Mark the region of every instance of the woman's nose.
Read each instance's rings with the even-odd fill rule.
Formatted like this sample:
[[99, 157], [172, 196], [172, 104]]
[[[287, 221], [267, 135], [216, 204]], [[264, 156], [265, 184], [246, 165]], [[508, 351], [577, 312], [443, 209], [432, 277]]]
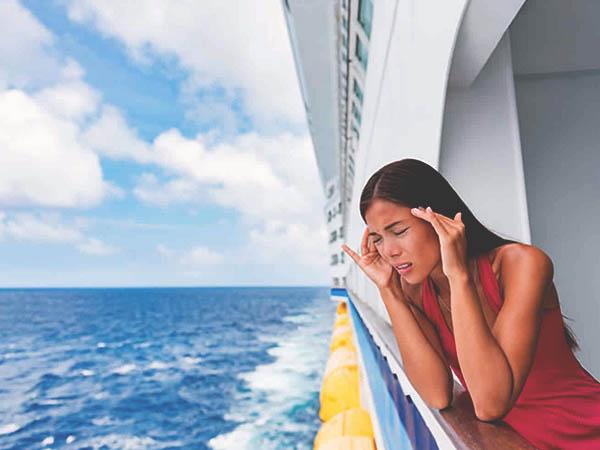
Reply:
[[401, 250], [399, 246], [391, 240], [385, 240], [384, 238], [383, 247], [383, 253], [387, 258], [391, 258], [400, 254], [401, 254]]

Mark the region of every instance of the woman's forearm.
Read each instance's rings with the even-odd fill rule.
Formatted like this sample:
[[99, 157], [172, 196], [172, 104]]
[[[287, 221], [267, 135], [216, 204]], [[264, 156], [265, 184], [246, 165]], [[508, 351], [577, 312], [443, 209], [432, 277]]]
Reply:
[[513, 386], [512, 372], [506, 356], [493, 335], [485, 318], [475, 286], [471, 278], [466, 273], [455, 277], [449, 277], [451, 296], [451, 308], [453, 331], [459, 363], [478, 417], [484, 420], [492, 420], [503, 415], [511, 397]]
[[452, 401], [453, 380], [449, 369], [437, 351], [433, 348], [416, 319], [407, 302], [393, 290], [388, 288], [379, 290], [392, 323], [393, 330], [402, 359], [404, 371], [412, 384], [426, 403], [435, 408], [442, 409], [448, 406]]

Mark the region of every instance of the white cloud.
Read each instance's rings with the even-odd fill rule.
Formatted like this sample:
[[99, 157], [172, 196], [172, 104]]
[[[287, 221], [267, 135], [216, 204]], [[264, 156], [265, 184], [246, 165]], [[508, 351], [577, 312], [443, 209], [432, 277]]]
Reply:
[[164, 207], [174, 203], [188, 203], [195, 204], [199, 203], [203, 195], [203, 190], [201, 185], [192, 179], [186, 178], [178, 178], [172, 179], [162, 184], [155, 175], [150, 173], [144, 173], [137, 179], [137, 183], [133, 192], [136, 197], [146, 203]]
[[138, 177], [133, 193], [139, 199], [147, 203], [164, 207], [174, 204], [200, 205], [209, 202], [238, 211], [249, 228], [248, 248], [238, 250], [248, 255], [247, 262], [253, 261], [251, 255], [257, 252], [264, 254], [267, 261], [276, 262], [284, 255], [290, 263], [319, 265], [326, 261], [326, 234], [322, 208], [324, 200], [310, 138], [286, 133], [273, 136], [262, 136], [256, 133], [239, 135], [226, 141], [214, 142], [209, 137], [200, 135], [192, 139], [182, 136], [178, 130], [172, 129], [161, 134], [150, 144], [143, 143], [117, 112], [112, 111], [111, 126], [103, 125], [97, 133], [86, 133], [86, 136], [97, 135], [98, 140], [89, 138], [87, 142], [103, 154], [118, 159], [130, 159], [156, 167], [166, 175], [160, 177], [153, 173], [145, 173]]
[[19, 214], [11, 218], [6, 213], [0, 212], [0, 237], [7, 237], [15, 240], [40, 242], [59, 243], [70, 243], [82, 240], [83, 236], [80, 230], [76, 227], [66, 225], [60, 222], [57, 216], [48, 214], [44, 215], [23, 214]]
[[66, 244], [75, 246], [81, 253], [102, 256], [116, 253], [118, 249], [105, 243], [99, 239], [86, 236], [83, 230], [85, 225], [84, 221], [75, 221], [69, 224], [63, 222], [58, 214], [23, 213], [10, 214], [0, 211], [0, 240], [7, 240], [24, 241], [40, 243]]
[[2, 32], [2, 39], [0, 39], [0, 89], [11, 87], [22, 88], [28, 86], [38, 86], [56, 79], [60, 75], [62, 64], [50, 53], [54, 40], [52, 34], [26, 9], [22, 7], [17, 0], [1, 0], [0, 5], [0, 28]]
[[[270, 136], [248, 133], [216, 142], [212, 132], [189, 139], [173, 128], [162, 133], [151, 143], [144, 142], [116, 108], [102, 103], [101, 95], [84, 82], [84, 72], [75, 60], [62, 58], [56, 51], [52, 34], [15, 0], [0, 1], [0, 21], [5, 37], [0, 47], [0, 206], [92, 207], [111, 195], [122, 196], [124, 192], [104, 180], [98, 157], [131, 160], [150, 169], [137, 179], [134, 195], [143, 202], [165, 206], [175, 203], [197, 205], [210, 202], [239, 211], [250, 236], [248, 243], [234, 250], [219, 252], [202, 245], [179, 252], [164, 246], [156, 251], [179, 265], [203, 270], [228, 260], [247, 265], [257, 261], [267, 264], [301, 265], [326, 268], [326, 240], [322, 209], [323, 197], [309, 137], [282, 133]], [[210, 2], [154, 0], [147, 9], [134, 2], [66, 0], [71, 19], [95, 25], [99, 30], [122, 41], [134, 57], [143, 63], [158, 58], [179, 62], [189, 75], [181, 89], [188, 117], [222, 130], [234, 131], [249, 114], [255, 123], [299, 124], [305, 120], [279, 0], [264, 2]], [[64, 221], [52, 215], [0, 215], [0, 238], [71, 245], [83, 253], [101, 255], [116, 253], [118, 249], [86, 234], [84, 224]], [[205, 103], [197, 103], [198, 95], [204, 96]]]
[[[142, 62], [158, 57], [176, 57], [182, 67], [191, 72], [185, 91], [189, 94], [199, 89], [206, 93], [213, 92], [216, 86], [225, 89], [222, 97], [232, 105], [231, 97], [241, 93], [245, 110], [258, 122], [283, 119], [295, 123], [304, 123], [304, 114], [282, 9], [281, 2], [277, 0], [254, 2], [242, 0], [224, 2], [219, 0], [207, 1], [186, 0], [175, 2], [168, 0], [155, 0], [142, 9], [137, 2], [78, 0], [70, 0], [68, 4], [68, 14], [72, 20], [93, 25], [102, 32], [123, 42], [133, 57]], [[206, 116], [206, 109], [199, 108], [190, 113]], [[272, 101], [275, 94], [278, 101]], [[223, 111], [219, 109], [217, 113], [221, 115]]]
[[159, 244], [156, 248], [157, 252], [162, 256], [183, 266], [194, 268], [219, 265], [225, 261], [224, 255], [218, 252], [204, 246], [196, 246], [183, 251], [176, 251], [163, 244]]
[[78, 122], [82, 121], [94, 113], [97, 109], [100, 99], [100, 95], [87, 84], [76, 78], [77, 79], [68, 79], [61, 83], [47, 87], [37, 92], [34, 96], [35, 100], [50, 113], [62, 118]]
[[115, 247], [107, 244], [95, 238], [89, 238], [77, 245], [78, 250], [85, 254], [94, 255], [100, 256], [111, 255], [118, 252], [118, 249]]
[[282, 264], [296, 264], [316, 267], [325, 266], [328, 259], [327, 250], [327, 234], [324, 227], [300, 223], [289, 223], [278, 221], [268, 221], [260, 227], [251, 231], [247, 250], [255, 261], [269, 263], [278, 261]]
[[54, 46], [55, 37], [32, 14], [16, 0], [0, 1], [0, 28], [4, 34], [0, 44], [0, 206], [83, 207], [94, 206], [107, 196], [121, 196], [123, 191], [104, 180], [98, 155], [82, 142], [79, 128], [96, 112], [101, 100], [100, 94], [83, 81], [84, 71], [74, 59], [60, 57]]
[[62, 207], [91, 206], [99, 203], [112, 189], [104, 181], [98, 157], [93, 151], [80, 142], [78, 126], [73, 122], [50, 112], [33, 97], [22, 91], [13, 89], [0, 93], [0, 205], [21, 206], [38, 205], [48, 207]]
[[105, 105], [102, 109], [100, 117], [85, 130], [82, 138], [84, 142], [95, 150], [98, 154], [115, 159], [130, 159], [141, 163], [145, 163], [151, 161], [151, 156], [149, 146], [139, 138], [135, 130], [130, 128], [127, 124], [125, 119], [116, 107]]
[[145, 173], [139, 177], [133, 194], [141, 200], [151, 204], [165, 206], [172, 203], [200, 203], [209, 200], [222, 206], [238, 209], [245, 218], [251, 221], [261, 221], [270, 219], [307, 221], [314, 225], [322, 221], [322, 192], [310, 139], [307, 135], [298, 137], [288, 132], [274, 136], [262, 136], [256, 133], [248, 133], [215, 143], [209, 137], [200, 135], [192, 139], [184, 137], [176, 128], [161, 133], [150, 145], [141, 140], [134, 129], [129, 128], [124, 118], [115, 108], [106, 107], [98, 121], [92, 124], [84, 133], [84, 142], [104, 156], [116, 159], [127, 159], [161, 168], [167, 175], [168, 181], [160, 181], [155, 174]]

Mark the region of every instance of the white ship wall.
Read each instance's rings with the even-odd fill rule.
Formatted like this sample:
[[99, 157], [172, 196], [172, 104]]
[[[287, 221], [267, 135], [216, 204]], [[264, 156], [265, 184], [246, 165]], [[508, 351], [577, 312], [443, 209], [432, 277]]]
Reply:
[[291, 0], [282, 4], [288, 27], [294, 58], [299, 59], [295, 65], [306, 109], [308, 125], [310, 130], [322, 184], [324, 188], [328, 182], [338, 176], [340, 155], [338, 149], [339, 138], [338, 131], [337, 83], [336, 44], [336, 2]]
[[566, 321], [573, 329], [582, 349], [577, 356], [586, 369], [600, 380], [600, 327], [600, 146], [600, 3], [595, 0], [578, 0], [571, 3], [558, 0], [529, 0], [511, 27], [511, 37], [516, 71], [516, 92], [531, 231], [532, 243], [546, 250], [554, 261], [555, 279], [563, 313], [574, 321]]
[[[356, 250], [365, 226], [358, 212], [358, 201], [362, 188], [371, 174], [386, 163], [406, 157], [417, 157], [438, 168], [448, 179], [479, 219], [492, 230], [506, 237], [536, 245], [548, 252], [555, 264], [555, 279], [564, 314], [576, 320], [570, 323], [583, 349], [576, 355], [592, 374], [600, 379], [600, 356], [596, 346], [600, 339], [598, 324], [600, 320], [600, 232], [595, 231], [600, 221], [600, 81], [599, 64], [579, 54], [572, 56], [574, 40], [560, 49], [565, 58], [556, 65], [565, 70], [585, 69], [585, 72], [537, 76], [519, 73], [534, 62], [548, 72], [552, 55], [542, 51], [543, 59], [536, 59], [536, 48], [530, 44], [559, 43], [577, 29], [557, 28], [555, 20], [546, 32], [563, 33], [553, 39], [532, 37], [538, 28], [520, 16], [534, 8], [555, 7], [571, 26], [581, 26], [577, 16], [559, 9], [569, 9], [569, 3], [558, 0], [529, 0], [512, 24], [520, 29], [498, 34], [499, 43], [471, 85], [462, 86], [471, 74], [469, 70], [453, 70], [456, 83], [447, 88], [450, 61], [457, 32], [461, 24], [465, 2], [458, 1], [441, 3], [381, 0], [376, 3], [369, 52], [369, 65], [355, 183], [349, 218], [348, 241]], [[374, 286], [355, 265], [350, 265], [347, 285], [389, 322], [389, 318]], [[599, 39], [590, 49], [600, 48], [600, 33], [593, 26], [598, 22], [588, 19], [589, 28], [580, 31], [581, 37]], [[600, 17], [600, 2], [592, 12], [593, 0], [578, 0], [577, 4], [588, 3], [588, 16]], [[507, 21], [517, 13], [522, 2], [512, 1], [514, 10], [504, 17]], [[476, 64], [461, 52], [461, 64]], [[572, 205], [581, 216], [570, 215]], [[547, 10], [540, 20], [550, 20]], [[499, 32], [490, 24], [491, 33]], [[600, 64], [600, 54], [593, 54]]]
[[[467, 4], [467, 0], [456, 0], [441, 2], [434, 0], [377, 1], [374, 9], [373, 32], [369, 46], [369, 57], [360, 145], [356, 158], [356, 171], [352, 202], [349, 206], [348, 241], [355, 249], [359, 244], [365, 226], [358, 212], [360, 193], [369, 176], [380, 167], [388, 162], [408, 157], [418, 157], [437, 168], [438, 162], [446, 88], [454, 42]], [[348, 286], [389, 322], [389, 318], [374, 286], [355, 265], [351, 265], [347, 279]]]
[[529, 243], [529, 229], [519, 134], [509, 39], [504, 36], [473, 84], [468, 88], [449, 88], [445, 112], [439, 170], [445, 176], [478, 219], [489, 228], [507, 238]]

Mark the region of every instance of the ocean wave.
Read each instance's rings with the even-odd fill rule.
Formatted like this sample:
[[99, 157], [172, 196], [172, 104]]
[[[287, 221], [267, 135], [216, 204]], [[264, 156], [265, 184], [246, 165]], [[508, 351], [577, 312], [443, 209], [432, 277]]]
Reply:
[[136, 365], [132, 363], [128, 363], [120, 366], [114, 369], [113, 369], [112, 373], [118, 374], [120, 375], [124, 375], [128, 374], [137, 369]]
[[90, 438], [79, 442], [78, 446], [97, 448], [102, 448], [107, 447], [111, 449], [132, 450], [160, 449], [165, 448], [179, 446], [183, 444], [179, 441], [175, 441], [161, 442], [148, 436], [137, 436], [133, 435], [112, 433], [107, 435]]
[[[318, 422], [317, 414], [304, 421], [298, 421], [293, 418], [299, 406], [304, 410], [318, 401], [318, 391], [328, 352], [327, 338], [330, 331], [333, 313], [323, 314], [322, 305], [315, 305], [298, 315], [286, 317], [286, 322], [300, 325], [277, 336], [259, 335], [260, 340], [277, 344], [267, 351], [274, 358], [272, 362], [256, 366], [254, 370], [239, 374], [238, 378], [250, 389], [250, 393], [238, 393], [239, 402], [225, 416], [226, 420], [241, 424], [231, 431], [217, 436], [209, 441], [209, 446], [215, 450], [249, 450], [258, 448], [265, 450], [286, 448], [288, 444], [282, 436], [295, 434], [299, 436], [316, 433]], [[294, 442], [294, 448], [310, 448], [308, 444], [304, 447], [298, 442]]]
[[11, 434], [21, 429], [21, 426], [15, 423], [8, 423], [10, 424], [0, 425], [0, 436], [2, 435], [6, 435]]

